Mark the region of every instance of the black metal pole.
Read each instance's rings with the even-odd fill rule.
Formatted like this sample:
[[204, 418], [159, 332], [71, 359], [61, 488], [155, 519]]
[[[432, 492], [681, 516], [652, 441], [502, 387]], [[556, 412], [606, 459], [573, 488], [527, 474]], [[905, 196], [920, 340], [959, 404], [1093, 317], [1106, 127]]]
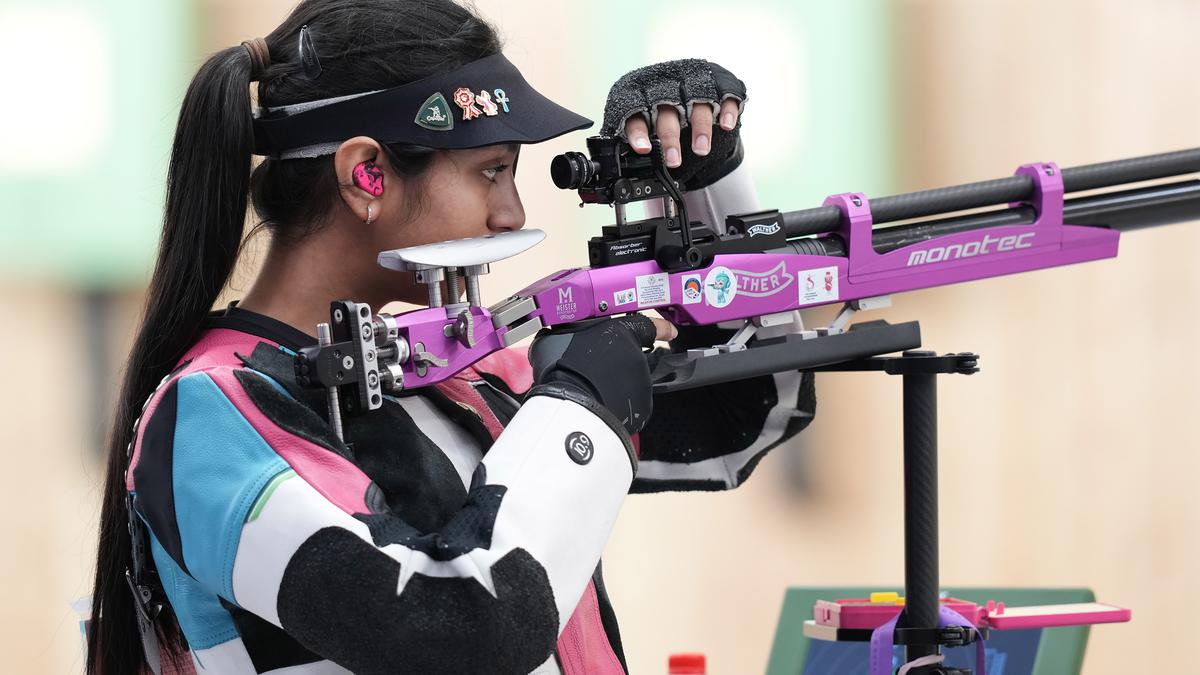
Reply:
[[[936, 628], [939, 620], [939, 603], [937, 464], [937, 375], [933, 373], [906, 372], [903, 376], [904, 433], [905, 539], [905, 603], [906, 625], [911, 628]], [[940, 645], [909, 645], [906, 650], [907, 662], [928, 655], [940, 653]]]

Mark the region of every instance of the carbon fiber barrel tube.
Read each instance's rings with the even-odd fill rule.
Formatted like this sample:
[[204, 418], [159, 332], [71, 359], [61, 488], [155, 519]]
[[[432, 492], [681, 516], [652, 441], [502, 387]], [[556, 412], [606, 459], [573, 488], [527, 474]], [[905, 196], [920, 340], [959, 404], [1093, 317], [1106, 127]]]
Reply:
[[1063, 170], [1064, 192], [1071, 192], [1087, 190], [1196, 172], [1200, 172], [1200, 148], [1093, 164]]
[[[871, 199], [871, 211], [876, 224], [1025, 200], [1032, 198], [1033, 180], [1026, 176], [1011, 177]], [[1062, 170], [1065, 193], [1168, 177], [1200, 171], [1200, 148], [1081, 166]], [[781, 214], [783, 225], [789, 238], [830, 232], [838, 226], [841, 214], [835, 206], [824, 206]]]
[[[1192, 180], [1070, 199], [1064, 203], [1064, 222], [1071, 224], [1100, 226], [1122, 231], [1127, 231], [1200, 219], [1200, 181]], [[881, 254], [937, 237], [973, 230], [1002, 226], [1034, 223], [1037, 213], [1030, 205], [919, 222], [874, 230], [872, 240], [873, 248]], [[774, 252], [810, 255], [846, 256], [845, 242], [837, 234], [818, 238], [807, 237], [790, 240], [787, 246]]]
[[841, 219], [841, 211], [835, 206], [824, 206], [814, 208], [782, 213], [781, 216], [782, 224], [787, 235], [790, 238], [826, 233], [836, 229]]

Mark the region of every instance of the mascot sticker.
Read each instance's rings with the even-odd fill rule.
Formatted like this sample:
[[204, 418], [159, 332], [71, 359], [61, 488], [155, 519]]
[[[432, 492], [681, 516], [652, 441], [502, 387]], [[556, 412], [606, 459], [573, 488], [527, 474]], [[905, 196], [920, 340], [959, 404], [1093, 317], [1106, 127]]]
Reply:
[[801, 306], [815, 303], [833, 301], [837, 300], [839, 296], [838, 281], [838, 267], [828, 267], [819, 269], [800, 271], [797, 276], [801, 281], [799, 289], [799, 301]]
[[731, 270], [722, 266], [716, 266], [709, 271], [704, 282], [704, 294], [707, 304], [717, 308], [722, 308], [727, 306], [733, 301], [737, 294], [737, 277]]
[[697, 274], [691, 274], [683, 277], [682, 284], [682, 299], [683, 304], [696, 304], [701, 302], [704, 296], [701, 276]]

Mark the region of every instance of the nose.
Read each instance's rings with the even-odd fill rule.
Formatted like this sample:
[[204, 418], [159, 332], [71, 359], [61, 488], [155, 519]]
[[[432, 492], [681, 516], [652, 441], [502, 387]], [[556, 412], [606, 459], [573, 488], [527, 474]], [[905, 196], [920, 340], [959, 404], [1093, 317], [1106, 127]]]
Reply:
[[489, 206], [489, 215], [487, 225], [489, 230], [502, 232], [519, 230], [525, 225], [525, 214], [521, 200], [515, 186], [511, 184], [505, 190], [495, 191], [499, 193], [494, 195]]

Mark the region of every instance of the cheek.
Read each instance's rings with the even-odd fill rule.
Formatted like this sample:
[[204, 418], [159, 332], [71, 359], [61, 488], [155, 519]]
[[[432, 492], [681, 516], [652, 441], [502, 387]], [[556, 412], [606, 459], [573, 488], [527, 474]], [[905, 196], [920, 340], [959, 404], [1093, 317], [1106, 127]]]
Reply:
[[492, 186], [482, 175], [471, 173], [453, 162], [443, 159], [437, 161], [421, 183], [412, 187], [421, 206], [414, 211], [409, 210], [404, 203], [406, 195], [396, 194], [394, 224], [384, 236], [388, 241], [387, 248], [399, 248], [483, 235], [488, 232], [489, 197]]
[[487, 191], [458, 182], [453, 191], [430, 191], [425, 194], [425, 207], [421, 211], [417, 220], [419, 234], [426, 242], [441, 241], [479, 236], [488, 232], [487, 222], [488, 210]]

